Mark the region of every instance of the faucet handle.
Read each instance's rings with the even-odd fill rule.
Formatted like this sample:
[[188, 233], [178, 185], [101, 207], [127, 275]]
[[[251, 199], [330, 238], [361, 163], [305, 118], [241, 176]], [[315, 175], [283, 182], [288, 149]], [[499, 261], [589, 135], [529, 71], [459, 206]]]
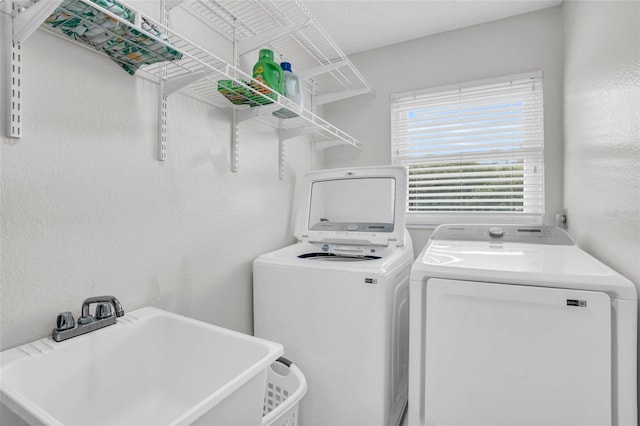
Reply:
[[112, 300], [115, 310], [115, 314], [117, 317], [121, 317], [125, 315], [124, 310], [120, 302], [114, 297]]
[[101, 302], [96, 305], [95, 317], [97, 320], [109, 318], [113, 316], [113, 311], [111, 303], [105, 302]]
[[61, 331], [71, 329], [75, 327], [75, 323], [74, 318], [71, 312], [68, 311], [60, 313], [57, 317], [56, 324], [56, 330]]

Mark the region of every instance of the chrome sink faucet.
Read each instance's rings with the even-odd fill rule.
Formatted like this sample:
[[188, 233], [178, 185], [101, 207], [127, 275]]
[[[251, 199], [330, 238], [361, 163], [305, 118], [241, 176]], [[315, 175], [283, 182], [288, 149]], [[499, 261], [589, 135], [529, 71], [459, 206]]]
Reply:
[[[60, 342], [116, 323], [116, 318], [124, 316], [124, 310], [118, 299], [112, 296], [99, 296], [87, 298], [83, 303], [81, 313], [77, 327], [71, 312], [63, 312], [58, 315], [56, 325], [52, 332], [52, 336], [53, 340]], [[96, 304], [95, 315], [90, 315], [90, 305]]]

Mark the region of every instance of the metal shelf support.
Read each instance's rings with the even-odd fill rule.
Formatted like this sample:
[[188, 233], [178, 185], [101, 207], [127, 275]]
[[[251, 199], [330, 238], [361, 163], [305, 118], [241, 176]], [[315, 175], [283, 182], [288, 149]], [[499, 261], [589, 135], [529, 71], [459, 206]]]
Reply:
[[[166, 161], [167, 155], [167, 99], [170, 93], [167, 90], [166, 78], [167, 74], [167, 68], [166, 64], [162, 64], [160, 73], [159, 90], [158, 123], [158, 161]], [[168, 14], [165, 0], [160, 0], [160, 8], [161, 22], [164, 27], [168, 27]]]
[[315, 141], [313, 144], [313, 152], [317, 152], [336, 146], [344, 145], [343, 141], [339, 140], [324, 140], [322, 141]]
[[280, 126], [278, 130], [279, 142], [279, 178], [280, 180], [284, 179], [285, 171], [286, 171], [285, 142], [286, 140], [307, 134], [315, 133], [318, 129], [315, 127], [307, 127], [289, 128], [283, 127], [283, 121], [281, 118], [280, 122]]
[[319, 75], [325, 74], [340, 68], [348, 65], [348, 61], [346, 60], [336, 62], [305, 69], [296, 72], [299, 78], [299, 79], [303, 80], [315, 77]]
[[168, 11], [170, 11], [177, 6], [183, 3], [185, 1], [183, 0], [165, 0], [165, 9]]
[[237, 109], [238, 117], [238, 123], [239, 123], [261, 116], [270, 115], [274, 111], [282, 107], [278, 104], [271, 104], [267, 105], [259, 106], [249, 108]]
[[230, 166], [231, 172], [237, 172], [239, 167], [239, 137], [238, 110], [233, 108], [232, 113], [231, 138], [230, 145]]
[[297, 32], [311, 24], [311, 20], [308, 20], [301, 24], [287, 26], [280, 29], [245, 38], [238, 41], [238, 51], [239, 55], [244, 55], [261, 47], [269, 44], [275, 40], [285, 37], [293, 33]]
[[167, 156], [167, 97], [168, 97], [164, 91], [165, 84], [163, 80], [160, 80], [159, 85], [159, 103], [158, 118], [159, 122], [158, 139], [158, 161], [165, 161]]
[[282, 180], [284, 179], [286, 165], [285, 162], [285, 140], [283, 136], [284, 130], [281, 123], [278, 133], [279, 133], [279, 146], [278, 144], [279, 154], [278, 166], [279, 174], [279, 179]]
[[[53, 12], [62, 2], [62, 0], [54, 0], [52, 1], [38, 1], [26, 9], [19, 7], [13, 11], [13, 41], [19, 43], [24, 42]], [[9, 5], [14, 2], [8, 1]]]
[[11, 21], [10, 15], [5, 15], [5, 20], [10, 21], [5, 24], [6, 30], [5, 37], [6, 47], [6, 51], [8, 55], [6, 75], [7, 95], [6, 105], [7, 113], [7, 136], [13, 138], [21, 138], [21, 115], [22, 111], [21, 102], [22, 95], [21, 60], [21, 44], [12, 40], [10, 20]]
[[204, 71], [194, 72], [194, 73], [168, 79], [164, 79], [164, 88], [165, 94], [170, 95], [184, 88], [193, 83], [202, 79], [208, 75]]
[[21, 45], [58, 6], [63, 0], [40, 1], [27, 8], [22, 7], [12, 1], [5, 1], [4, 6], [5, 31], [4, 38], [6, 44], [5, 48], [8, 56], [6, 73], [7, 101], [7, 128], [6, 132], [8, 137], [15, 138], [20, 138], [22, 134], [22, 49]]
[[343, 91], [318, 95], [315, 98], [315, 105], [322, 105], [333, 102], [365, 94], [371, 91], [367, 89], [360, 89], [356, 90]]
[[313, 127], [309, 126], [310, 127], [287, 128], [281, 128], [281, 137], [285, 140], [289, 139], [306, 134], [309, 134], [317, 132], [317, 127]]

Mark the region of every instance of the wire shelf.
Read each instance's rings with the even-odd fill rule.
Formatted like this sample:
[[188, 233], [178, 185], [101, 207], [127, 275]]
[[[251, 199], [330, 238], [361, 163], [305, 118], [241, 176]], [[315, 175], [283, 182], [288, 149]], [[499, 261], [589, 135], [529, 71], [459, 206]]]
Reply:
[[[217, 107], [234, 109], [234, 126], [246, 120], [253, 119], [279, 130], [281, 150], [283, 140], [311, 133], [315, 151], [343, 143], [361, 149], [360, 142], [315, 114], [270, 89], [224, 59], [120, 1], [108, 0], [0, 0], [0, 9], [11, 22], [7, 33], [12, 55], [19, 59], [20, 44], [36, 29], [40, 28], [81, 46], [95, 51], [113, 60], [130, 74], [142, 74], [157, 82], [160, 86], [162, 109], [166, 104], [166, 97], [178, 91], [192, 96]], [[230, 41], [234, 47], [234, 55], [243, 55], [264, 47], [272, 48], [281, 58], [293, 63], [300, 78], [311, 82], [314, 106], [363, 93], [373, 93], [362, 76], [298, 0], [164, 0], [172, 6], [180, 5], [184, 10]], [[237, 140], [232, 137], [232, 171], [237, 170], [237, 155], [234, 151]], [[11, 93], [20, 89], [12, 82], [20, 80], [13, 73], [7, 78]], [[160, 138], [160, 161], [165, 159], [166, 139]], [[20, 125], [20, 111], [12, 111], [12, 124]], [[166, 119], [160, 119], [160, 134], [165, 135]], [[19, 129], [9, 136], [20, 137]], [[284, 156], [281, 152], [281, 176]]]
[[[373, 92], [362, 75], [299, 0], [188, 0], [181, 6], [209, 22], [210, 26], [220, 31], [231, 41], [237, 41], [240, 45], [240, 54], [246, 54], [266, 45], [273, 50], [280, 59], [292, 63], [297, 74], [302, 78], [306, 77], [313, 78], [319, 95], [340, 92], [353, 95]], [[279, 33], [287, 36], [276, 37]], [[271, 34], [273, 39], [268, 39]]]
[[[274, 92], [220, 57], [127, 6], [127, 13], [114, 12], [115, 7], [107, 8], [91, 0], [64, 0], [42, 26], [44, 30], [65, 36], [69, 40], [93, 49], [113, 60], [133, 75], [137, 69], [164, 83], [168, 94], [181, 90], [191, 93], [213, 105], [238, 109], [244, 119], [259, 117], [260, 121], [275, 128], [315, 128], [316, 138], [331, 140], [337, 139], [360, 149], [360, 142], [313, 113], [300, 107], [284, 97]], [[247, 99], [247, 105], [233, 106], [218, 89], [220, 80], [226, 80], [236, 87], [242, 88], [244, 94], [238, 95]], [[279, 108], [295, 112], [295, 118], [282, 119], [271, 114]], [[268, 105], [255, 107], [251, 99], [257, 99]], [[188, 4], [201, 6], [205, 3], [199, 0]], [[220, 17], [216, 22], [223, 27], [225, 20]], [[96, 0], [109, 4], [114, 3], [109, 0]], [[206, 9], [210, 14], [214, 11], [208, 5]], [[123, 33], [130, 36], [123, 41]], [[132, 57], [135, 69], [131, 69]], [[218, 2], [207, 2], [214, 6]], [[108, 50], [114, 46], [116, 52]], [[29, 3], [25, 5], [34, 5], [38, 2]]]

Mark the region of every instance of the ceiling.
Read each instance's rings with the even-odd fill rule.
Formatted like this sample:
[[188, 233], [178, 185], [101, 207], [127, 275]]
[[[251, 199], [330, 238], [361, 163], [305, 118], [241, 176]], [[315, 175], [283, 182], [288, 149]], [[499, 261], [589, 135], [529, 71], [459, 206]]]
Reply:
[[562, 0], [303, 0], [303, 4], [308, 8], [320, 24], [344, 52], [348, 55], [434, 34], [487, 22], [559, 5]]

